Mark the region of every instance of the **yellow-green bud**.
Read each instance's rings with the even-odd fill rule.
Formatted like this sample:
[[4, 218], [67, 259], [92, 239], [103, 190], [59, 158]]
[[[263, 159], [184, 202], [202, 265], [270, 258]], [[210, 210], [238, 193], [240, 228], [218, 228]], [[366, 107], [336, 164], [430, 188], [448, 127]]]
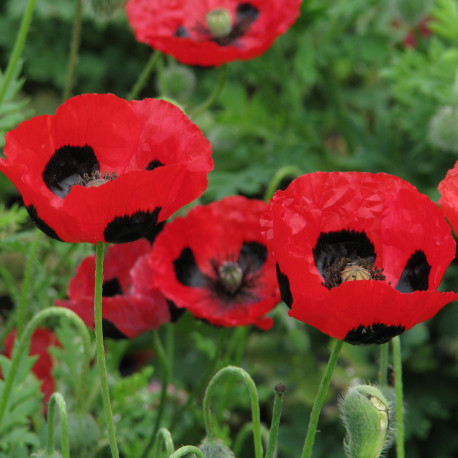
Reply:
[[220, 8], [214, 10], [207, 13], [206, 18], [207, 25], [210, 32], [213, 37], [218, 38], [225, 37], [231, 32], [232, 28], [232, 19], [230, 14], [228, 10], [224, 8]]
[[347, 456], [351, 458], [378, 458], [383, 451], [390, 443], [392, 435], [392, 419], [390, 415], [390, 405], [386, 398], [377, 387], [369, 385], [358, 385], [350, 389], [341, 401], [340, 408], [340, 413], [346, 429], [347, 434], [344, 443]]
[[458, 152], [458, 107], [446, 106], [440, 108], [431, 120], [429, 127], [429, 140], [431, 144], [445, 151]]
[[234, 454], [222, 441], [218, 440], [212, 441], [208, 441], [205, 439], [199, 447], [206, 458], [235, 458]]

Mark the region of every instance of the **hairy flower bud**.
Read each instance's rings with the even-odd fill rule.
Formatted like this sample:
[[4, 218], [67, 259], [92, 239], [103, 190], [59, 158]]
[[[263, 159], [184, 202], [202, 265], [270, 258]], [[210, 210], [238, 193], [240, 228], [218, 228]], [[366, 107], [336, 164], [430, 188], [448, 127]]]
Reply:
[[454, 152], [458, 152], [458, 107], [445, 106], [438, 109], [438, 110], [430, 122], [429, 129], [429, 140], [431, 144], [443, 150]]
[[368, 385], [358, 385], [350, 389], [341, 401], [340, 408], [340, 413], [346, 429], [347, 434], [345, 440], [345, 450], [348, 457], [353, 458], [377, 458], [390, 443], [391, 438], [392, 424], [393, 423], [390, 412], [390, 405], [386, 398], [377, 387]]
[[207, 441], [206, 438], [199, 447], [206, 458], [235, 458], [234, 454], [222, 441], [218, 440], [212, 441]]

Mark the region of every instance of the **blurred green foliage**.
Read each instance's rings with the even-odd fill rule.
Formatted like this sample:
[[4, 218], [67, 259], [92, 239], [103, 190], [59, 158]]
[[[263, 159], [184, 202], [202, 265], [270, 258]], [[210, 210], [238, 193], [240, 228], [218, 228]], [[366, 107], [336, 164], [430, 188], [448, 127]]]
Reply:
[[[215, 165], [203, 202], [235, 193], [261, 197], [274, 173], [282, 166], [294, 165], [305, 173], [320, 170], [355, 170], [392, 173], [408, 180], [436, 200], [438, 184], [457, 159], [456, 148], [440, 148], [428, 138], [431, 120], [442, 107], [457, 103], [454, 87], [458, 64], [458, 8], [456, 0], [354, 0], [350, 1], [306, 0], [297, 23], [262, 56], [251, 61], [229, 63], [226, 86], [215, 104], [195, 119], [213, 145]], [[402, 335], [406, 407], [407, 457], [458, 457], [458, 398], [455, 393], [458, 380], [458, 309], [451, 304], [426, 324], [422, 324]], [[262, 403], [262, 421], [269, 426], [275, 384], [282, 382], [288, 388], [279, 436], [279, 457], [294, 458], [300, 454], [310, 409], [328, 356], [328, 338], [312, 328], [289, 318], [283, 303], [274, 311], [275, 329], [264, 333], [251, 328], [246, 340], [233, 331], [225, 352], [236, 354], [257, 383]], [[21, 67], [0, 110], [0, 148], [5, 132], [27, 116], [54, 112], [61, 100], [66, 74], [75, 1], [39, 0], [37, 4]], [[136, 42], [121, 8], [111, 19], [98, 19], [86, 1], [75, 92], [110, 92], [126, 97], [151, 54], [149, 47]], [[123, 414], [119, 424], [125, 457], [138, 456], [147, 441], [154, 422], [157, 392], [151, 385], [149, 369], [121, 379], [122, 362], [152, 345], [145, 335], [126, 343], [110, 343], [107, 347], [114, 410]], [[345, 346], [320, 421], [314, 457], [344, 457], [342, 446], [344, 431], [337, 418], [337, 399], [355, 377], [369, 382], [377, 379], [378, 348]], [[184, 315], [173, 328], [175, 343], [172, 392], [187, 395], [195, 389], [216, 351], [220, 330]], [[166, 96], [176, 100], [189, 112], [205, 100], [217, 84], [221, 69], [185, 67], [164, 55], [140, 97]], [[27, 313], [29, 317], [62, 296], [77, 264], [91, 248], [44, 240], [40, 248], [41, 265], [35, 269]], [[25, 257], [31, 240], [31, 226], [21, 226], [21, 232], [14, 232], [23, 222], [23, 213], [15, 209], [8, 217], [1, 207], [0, 216], [2, 228], [0, 253], [1, 263], [8, 266], [10, 275], [1, 272], [0, 292], [17, 299]], [[215, 397], [219, 436], [232, 446], [239, 431], [251, 416], [243, 386], [226, 384]], [[192, 409], [176, 418], [183, 400], [171, 393], [165, 417], [176, 443], [198, 444], [203, 437], [200, 390]], [[6, 68], [26, 0], [5, 0], [0, 3], [0, 69]], [[62, 385], [74, 388], [77, 350], [73, 328], [57, 325], [64, 348], [52, 350], [60, 362], [55, 372]], [[10, 435], [4, 443], [11, 456], [23, 456], [25, 444], [44, 446], [44, 434], [26, 433], [26, 415], [32, 415], [31, 424], [44, 424], [36, 401], [19, 413], [12, 412], [11, 420], [21, 426], [23, 444], [12, 447]], [[104, 425], [96, 378], [92, 375], [88, 405], [98, 426]], [[456, 263], [449, 270], [442, 288], [458, 291]], [[0, 181], [0, 196], [7, 205], [15, 188], [3, 177]], [[108, 443], [102, 437], [90, 450], [98, 456], [108, 456]], [[251, 443], [246, 440], [240, 457], [252, 457]], [[24, 380], [24, 403], [34, 384], [30, 380]], [[153, 358], [155, 381], [161, 371]], [[169, 331], [160, 330], [164, 341]], [[1, 359], [4, 371], [8, 361]]]

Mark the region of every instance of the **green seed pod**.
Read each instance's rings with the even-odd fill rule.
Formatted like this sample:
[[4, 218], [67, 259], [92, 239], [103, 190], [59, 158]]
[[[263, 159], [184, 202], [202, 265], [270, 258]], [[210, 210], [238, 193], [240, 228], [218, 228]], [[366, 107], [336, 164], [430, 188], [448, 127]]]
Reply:
[[349, 390], [340, 403], [340, 413], [346, 429], [347, 434], [344, 442], [346, 455], [351, 458], [377, 458], [390, 443], [392, 435], [392, 419], [390, 415], [390, 404], [386, 398], [377, 387], [368, 385], [359, 385], [349, 389]]
[[208, 441], [205, 439], [199, 447], [206, 458], [235, 458], [234, 454], [222, 441], [218, 440], [212, 441]]
[[431, 144], [445, 151], [458, 152], [458, 109], [450, 106], [444, 106], [439, 109], [431, 120], [429, 127], [429, 140]]
[[232, 21], [231, 16], [228, 10], [224, 8], [220, 8], [214, 10], [207, 13], [206, 18], [207, 25], [209, 30], [213, 37], [220, 38], [227, 36], [231, 32], [232, 28]]

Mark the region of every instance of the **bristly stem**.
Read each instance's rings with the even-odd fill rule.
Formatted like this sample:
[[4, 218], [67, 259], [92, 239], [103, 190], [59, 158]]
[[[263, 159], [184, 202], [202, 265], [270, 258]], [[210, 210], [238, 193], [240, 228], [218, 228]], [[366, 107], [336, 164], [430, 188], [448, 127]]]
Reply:
[[34, 7], [36, 0], [29, 0], [24, 13], [14, 47], [13, 51], [4, 74], [3, 81], [0, 90], [0, 106], [4, 99], [11, 81], [16, 70], [25, 42], [32, 18]]
[[[82, 334], [85, 352], [90, 359], [89, 344], [89, 335], [86, 326], [79, 316], [74, 312], [68, 309], [56, 307], [49, 307], [39, 312], [33, 317], [25, 328], [21, 338], [16, 340], [11, 359], [11, 366], [5, 381], [4, 387], [0, 402], [0, 426], [4, 416], [17, 373], [22, 357], [30, 347], [30, 343], [32, 335], [38, 326], [43, 322], [50, 317], [64, 317], [76, 324]], [[78, 397], [84, 395], [88, 362], [86, 361], [82, 371], [80, 384], [84, 387], [80, 390]]]
[[146, 84], [153, 70], [160, 58], [162, 54], [158, 51], [154, 51], [140, 75], [134, 86], [128, 95], [126, 100], [131, 100], [136, 99]]
[[[157, 440], [153, 452], [153, 457], [156, 458], [161, 456], [161, 451], [165, 446], [167, 456], [173, 455], [174, 449], [174, 445], [172, 437], [170, 431], [163, 427], [158, 430], [157, 436]], [[161, 442], [159, 439], [162, 439], [162, 444]]]
[[166, 354], [159, 337], [157, 330], [153, 330], [152, 333], [154, 350], [159, 360], [162, 372], [162, 381], [160, 398], [160, 402], [157, 413], [155, 424], [149, 441], [142, 455], [142, 458], [147, 458], [150, 449], [157, 439], [157, 434], [159, 430], [163, 414], [167, 396], [167, 390], [171, 373]]
[[273, 458], [276, 446], [277, 439], [280, 421], [283, 402], [284, 396], [286, 392], [285, 386], [281, 384], [277, 384], [275, 387], [275, 396], [273, 412], [267, 450], [265, 458]]
[[205, 101], [200, 105], [190, 112], [190, 118], [194, 118], [203, 112], [213, 104], [219, 97], [224, 87], [226, 81], [227, 73], [227, 64], [223, 64], [220, 71], [220, 76], [218, 84], [215, 89]]
[[334, 339], [334, 343], [328, 364], [322, 378], [318, 392], [311, 412], [305, 441], [303, 451], [301, 457], [304, 458], [309, 458], [311, 455], [315, 437], [318, 421], [324, 401], [326, 395], [329, 387], [332, 375], [337, 363], [339, 355], [343, 345], [343, 341]]
[[54, 392], [51, 396], [48, 404], [47, 435], [46, 456], [54, 456], [54, 444], [55, 408], [57, 403], [60, 416], [61, 428], [61, 445], [63, 458], [70, 458], [69, 445], [68, 423], [68, 419], [66, 405], [64, 398], [60, 393]]
[[209, 383], [205, 393], [203, 404], [203, 408], [204, 420], [207, 438], [209, 442], [214, 442], [216, 438], [215, 436], [214, 425], [210, 405], [215, 389], [220, 379], [228, 375], [236, 375], [244, 381], [249, 391], [252, 412], [253, 434], [255, 458], [263, 458], [262, 447], [259, 400], [255, 383], [249, 374], [241, 368], [232, 366], [227, 366], [216, 373]]
[[198, 447], [194, 446], [191, 446], [187, 445], [189, 446], [184, 446], [177, 450], [168, 457], [171, 458], [179, 458], [186, 455], [191, 453], [195, 454], [198, 458], [206, 458], [203, 453]]
[[405, 454], [404, 445], [404, 424], [403, 401], [403, 392], [402, 369], [401, 347], [400, 338], [399, 336], [392, 338], [393, 353], [393, 357], [395, 376], [396, 409], [396, 426], [397, 430], [396, 441], [396, 448], [397, 458], [404, 458]]
[[103, 340], [102, 315], [102, 297], [103, 275], [103, 263], [105, 244], [101, 242], [97, 242], [96, 251], [95, 293], [94, 294], [94, 319], [96, 342], [98, 366], [99, 366], [99, 373], [105, 418], [107, 425], [109, 441], [112, 455], [115, 458], [119, 458], [119, 453], [117, 445], [113, 418], [109, 393], [108, 381]]
[[83, 0], [77, 0], [76, 4], [76, 8], [74, 20], [73, 24], [72, 37], [67, 75], [65, 86], [63, 93], [63, 101], [67, 100], [71, 96], [73, 88], [76, 68], [81, 38], [82, 18]]
[[388, 361], [389, 345], [390, 344], [387, 343], [380, 345], [380, 352], [379, 377], [380, 385], [383, 387], [387, 385], [387, 381]]
[[273, 195], [278, 188], [282, 180], [287, 177], [291, 176], [295, 178], [301, 176], [302, 172], [297, 166], [293, 166], [289, 165], [290, 166], [285, 166], [280, 168], [274, 175], [269, 183], [264, 195], [264, 199], [267, 203], [271, 199]]
[[25, 310], [26, 308], [30, 282], [37, 252], [38, 248], [42, 235], [42, 231], [37, 231], [34, 239], [31, 244], [26, 264], [20, 299], [18, 306], [17, 327], [17, 336], [18, 340], [21, 337], [24, 325]]

